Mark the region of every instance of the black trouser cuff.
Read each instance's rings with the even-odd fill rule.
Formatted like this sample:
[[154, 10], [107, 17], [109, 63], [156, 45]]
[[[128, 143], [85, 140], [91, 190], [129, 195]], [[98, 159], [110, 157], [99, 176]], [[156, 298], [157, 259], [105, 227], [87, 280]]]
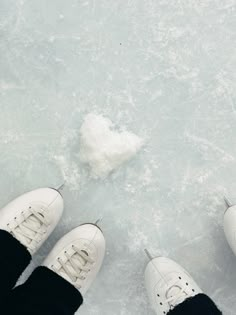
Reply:
[[26, 282], [22, 285], [17, 287], [12, 291], [10, 299], [17, 307], [14, 311], [20, 310], [22, 314], [55, 314], [59, 315], [64, 314], [74, 314], [82, 303], [83, 299], [79, 291], [67, 281], [46, 267], [37, 267]]
[[0, 229], [0, 243], [1, 247], [0, 264], [0, 279], [1, 277], [0, 286], [0, 297], [2, 297], [2, 294], [7, 294], [9, 290], [11, 290], [15, 285], [18, 279], [22, 273], [31, 261], [31, 256], [25, 246], [24, 246], [8, 232]]
[[199, 294], [194, 297], [190, 298], [186, 300], [182, 303], [176, 306], [173, 310], [168, 313], [168, 315], [200, 315], [198, 314], [205, 315], [222, 315], [222, 314], [213, 301], [206, 295], [202, 294]]

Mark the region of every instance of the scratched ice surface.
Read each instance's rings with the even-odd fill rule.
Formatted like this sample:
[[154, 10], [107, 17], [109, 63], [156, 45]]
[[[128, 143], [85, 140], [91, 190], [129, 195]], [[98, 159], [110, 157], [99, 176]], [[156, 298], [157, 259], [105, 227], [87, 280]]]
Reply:
[[[38, 265], [56, 241], [66, 232], [78, 224], [103, 218], [101, 225], [107, 238], [107, 252], [103, 268], [96, 282], [86, 297], [79, 314], [116, 315], [153, 314], [149, 306], [143, 282], [143, 273], [147, 260], [142, 249], [147, 248], [154, 254], [168, 255], [188, 269], [205, 292], [213, 297], [226, 315], [234, 315], [236, 308], [236, 260], [223, 237], [222, 218], [225, 207], [223, 196], [227, 195], [236, 201], [236, 0], [144, 0], [70, 0], [0, 0], [0, 130], [1, 206], [22, 192], [41, 186], [55, 186], [67, 181], [64, 191], [65, 209], [63, 219], [53, 235], [35, 258], [34, 265]], [[84, 116], [90, 112], [95, 112], [107, 116], [119, 126], [125, 126], [146, 140], [145, 148], [133, 160], [105, 180], [101, 181], [90, 179], [86, 168], [79, 163], [79, 149], [78, 132]]]

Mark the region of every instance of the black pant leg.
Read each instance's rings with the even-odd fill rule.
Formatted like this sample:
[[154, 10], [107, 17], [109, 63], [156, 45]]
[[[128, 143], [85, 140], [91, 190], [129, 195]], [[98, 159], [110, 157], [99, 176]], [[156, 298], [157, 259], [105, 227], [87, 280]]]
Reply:
[[222, 315], [222, 313], [217, 307], [213, 301], [207, 296], [203, 294], [199, 294], [194, 297], [186, 300], [182, 303], [176, 306], [173, 310], [168, 313], [168, 315]]
[[0, 230], [0, 243], [1, 247], [0, 262], [0, 303], [15, 285], [18, 279], [30, 262], [31, 256], [27, 249], [17, 240], [9, 233], [3, 230]]
[[22, 315], [73, 315], [82, 303], [83, 299], [81, 295], [77, 289], [67, 281], [52, 271], [45, 267], [38, 267], [24, 284], [14, 288], [5, 304], [4, 308], [4, 312], [0, 314], [15, 315], [15, 314]]

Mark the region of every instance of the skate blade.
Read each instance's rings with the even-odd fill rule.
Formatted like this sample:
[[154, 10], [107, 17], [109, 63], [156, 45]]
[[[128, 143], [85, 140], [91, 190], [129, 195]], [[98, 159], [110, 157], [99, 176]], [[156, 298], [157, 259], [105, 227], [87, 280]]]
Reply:
[[154, 258], [147, 249], [144, 249], [144, 251], [150, 261], [152, 261]]
[[225, 196], [224, 195], [224, 200], [228, 208], [227, 209], [234, 206], [234, 204]]
[[65, 181], [64, 183], [59, 186], [60, 187], [55, 188], [56, 190], [60, 192], [63, 191], [63, 190], [65, 186]]
[[101, 223], [103, 219], [104, 218], [100, 218], [93, 224], [96, 226], [99, 228], [100, 228], [99, 223]]

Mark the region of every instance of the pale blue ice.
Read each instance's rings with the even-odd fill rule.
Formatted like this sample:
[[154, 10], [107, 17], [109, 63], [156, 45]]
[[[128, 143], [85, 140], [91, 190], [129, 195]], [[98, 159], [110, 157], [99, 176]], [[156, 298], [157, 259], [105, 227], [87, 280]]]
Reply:
[[[103, 218], [101, 225], [107, 240], [107, 250], [103, 268], [78, 314], [85, 315], [140, 315], [152, 314], [144, 287], [143, 275], [147, 260], [143, 248], [147, 248], [155, 255], [165, 255], [176, 260], [188, 270], [206, 293], [213, 298], [226, 315], [233, 315], [236, 311], [236, 259], [226, 243], [222, 227], [223, 212], [226, 208], [223, 198], [224, 194], [236, 202], [236, 0], [230, 0], [58, 0], [0, 0], [0, 167], [1, 171], [0, 192], [0, 202], [1, 206], [20, 194], [29, 190], [43, 186], [56, 186], [66, 181], [64, 192], [65, 208], [63, 219], [53, 235], [33, 261], [35, 265], [39, 264], [55, 243], [63, 234], [79, 224]], [[79, 129], [85, 115], [91, 111], [108, 117], [119, 126], [124, 126], [145, 140], [145, 147], [136, 157], [105, 180], [94, 180], [90, 178], [87, 168], [79, 162]]]

